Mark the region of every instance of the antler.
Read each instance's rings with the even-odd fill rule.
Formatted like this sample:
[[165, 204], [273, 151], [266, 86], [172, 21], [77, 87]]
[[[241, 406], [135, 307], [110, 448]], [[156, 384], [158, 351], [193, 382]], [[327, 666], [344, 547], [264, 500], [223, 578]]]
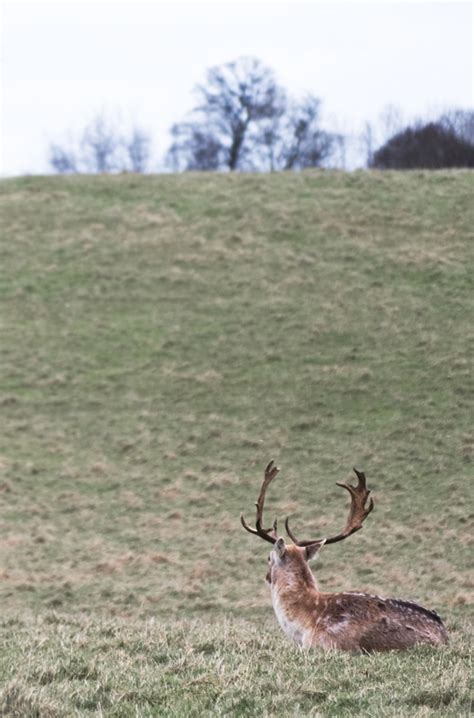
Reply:
[[275, 466], [272, 460], [267, 466], [265, 470], [263, 482], [256, 504], [256, 529], [251, 528], [246, 522], [242, 514], [241, 514], [240, 518], [242, 525], [247, 531], [260, 537], [273, 544], [278, 540], [276, 536], [277, 524], [276, 518], [272, 527], [267, 529], [262, 527], [263, 511], [266, 491], [269, 485], [279, 472], [279, 468]]
[[[341, 541], [362, 528], [362, 523], [373, 509], [375, 505], [371, 497], [366, 508], [366, 502], [371, 491], [366, 487], [366, 477], [364, 472], [360, 472], [354, 468], [354, 471], [358, 479], [358, 483], [356, 487], [342, 482], [337, 482], [337, 485], [346, 489], [351, 494], [351, 505], [346, 525], [342, 532], [332, 537], [325, 539], [325, 544], [329, 544]], [[319, 539], [300, 541], [296, 539], [289, 526], [289, 519], [287, 518], [285, 522], [286, 530], [292, 541], [300, 547], [305, 547], [320, 542], [324, 539]]]

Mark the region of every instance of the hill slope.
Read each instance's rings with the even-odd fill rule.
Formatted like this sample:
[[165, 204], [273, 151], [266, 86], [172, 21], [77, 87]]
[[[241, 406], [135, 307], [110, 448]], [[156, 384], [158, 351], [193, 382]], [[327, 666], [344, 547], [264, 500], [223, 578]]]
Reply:
[[[326, 590], [363, 589], [420, 600], [452, 621], [463, 619], [473, 582], [466, 568], [472, 540], [468, 522], [472, 505], [472, 280], [473, 174], [458, 171], [437, 173], [332, 173], [35, 178], [4, 181], [0, 184], [2, 301], [0, 465], [2, 608], [9, 620], [25, 620], [30, 609], [44, 617], [52, 613], [126, 619], [202, 617], [203, 626], [228, 614], [261, 626], [271, 611], [264, 581], [267, 547], [240, 530], [240, 510], [250, 519], [264, 466], [273, 457], [283, 469], [268, 498], [268, 517], [294, 514], [293, 523], [305, 536], [338, 530], [344, 521], [346, 500], [334, 482], [349, 478], [352, 465], [366, 471], [377, 505], [363, 532], [323, 552], [316, 574]], [[287, 646], [270, 621], [278, 645]]]

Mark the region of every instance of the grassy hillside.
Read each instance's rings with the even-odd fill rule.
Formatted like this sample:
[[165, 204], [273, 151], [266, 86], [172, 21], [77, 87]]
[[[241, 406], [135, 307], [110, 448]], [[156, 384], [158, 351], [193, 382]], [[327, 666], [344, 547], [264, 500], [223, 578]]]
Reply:
[[[189, 681], [196, 681], [196, 715], [310, 714], [315, 715], [378, 715], [397, 682], [401, 702], [385, 705], [386, 715], [457, 715], [468, 710], [466, 620], [474, 582], [467, 563], [472, 551], [472, 394], [474, 175], [467, 171], [435, 173], [333, 173], [38, 178], [3, 181], [0, 185], [1, 236], [0, 455], [0, 592], [5, 646], [3, 710], [5, 714], [57, 715], [104, 711], [111, 715], [192, 715], [182, 692]], [[367, 659], [299, 654], [277, 630], [264, 581], [267, 546], [240, 529], [239, 512], [251, 518], [264, 466], [272, 457], [283, 468], [268, 497], [268, 516], [293, 514], [293, 527], [306, 536], [339, 530], [345, 518], [346, 498], [334, 482], [349, 478], [352, 465], [366, 471], [377, 507], [361, 533], [324, 551], [316, 569], [321, 586], [328, 590], [359, 589], [416, 599], [440, 611], [454, 635], [451, 647], [441, 654], [425, 651]], [[79, 660], [78, 676], [67, 666]], [[288, 676], [299, 676], [290, 691]]]

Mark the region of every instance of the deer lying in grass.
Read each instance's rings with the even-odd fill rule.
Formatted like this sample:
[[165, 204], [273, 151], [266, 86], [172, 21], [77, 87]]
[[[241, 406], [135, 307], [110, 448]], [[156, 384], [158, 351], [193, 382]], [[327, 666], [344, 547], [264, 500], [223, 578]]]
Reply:
[[337, 483], [351, 494], [351, 504], [345, 529], [336, 536], [303, 541], [296, 539], [286, 519], [286, 530], [294, 545], [287, 545], [282, 537], [278, 537], [276, 519], [272, 527], [265, 529], [262, 525], [266, 490], [280, 470], [271, 461], [266, 468], [263, 483], [258, 497], [255, 528], [251, 528], [241, 514], [241, 523], [247, 531], [274, 545], [269, 557], [269, 566], [266, 579], [270, 585], [274, 611], [284, 632], [302, 648], [319, 646], [325, 649], [337, 649], [359, 652], [384, 651], [395, 649], [406, 649], [421, 643], [436, 645], [447, 643], [447, 632], [438, 614], [413, 602], [356, 592], [326, 593], [320, 591], [314, 576], [308, 564], [309, 560], [315, 557], [323, 546], [343, 540], [361, 528], [363, 522], [372, 510], [374, 505], [367, 488], [365, 474], [354, 469], [358, 479], [357, 487], [343, 483]]

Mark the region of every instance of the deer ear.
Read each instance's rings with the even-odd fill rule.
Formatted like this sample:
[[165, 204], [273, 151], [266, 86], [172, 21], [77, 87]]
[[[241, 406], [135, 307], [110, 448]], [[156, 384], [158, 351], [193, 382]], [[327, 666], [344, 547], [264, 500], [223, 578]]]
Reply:
[[279, 557], [279, 558], [283, 558], [284, 555], [286, 551], [286, 546], [283, 538], [281, 537], [277, 539], [277, 540], [274, 547], [276, 552]]
[[314, 558], [319, 552], [322, 547], [326, 542], [326, 539], [321, 540], [316, 542], [305, 547], [305, 552], [306, 560], [308, 561]]

